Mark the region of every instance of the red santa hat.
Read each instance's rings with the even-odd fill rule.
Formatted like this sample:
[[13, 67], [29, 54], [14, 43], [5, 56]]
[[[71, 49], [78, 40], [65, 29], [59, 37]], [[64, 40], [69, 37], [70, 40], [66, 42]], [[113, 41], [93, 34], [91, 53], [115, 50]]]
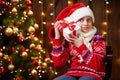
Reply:
[[[94, 23], [94, 16], [92, 10], [88, 7], [87, 7], [82, 3], [77, 3], [72, 5], [71, 5], [65, 8], [59, 13], [54, 22], [61, 20], [65, 20], [69, 22], [70, 23], [71, 22], [75, 22], [82, 18], [86, 16], [90, 16], [92, 19]], [[49, 30], [48, 35], [51, 40], [54, 39], [55, 35], [54, 30], [54, 26], [51, 26]]]

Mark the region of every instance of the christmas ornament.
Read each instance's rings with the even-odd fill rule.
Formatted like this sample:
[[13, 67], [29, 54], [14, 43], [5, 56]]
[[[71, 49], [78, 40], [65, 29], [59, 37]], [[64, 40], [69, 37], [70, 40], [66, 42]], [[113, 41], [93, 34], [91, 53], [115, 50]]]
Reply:
[[14, 80], [24, 80], [20, 77], [16, 77], [16, 79]]
[[38, 24], [34, 24], [34, 28], [37, 30], [39, 27], [39, 25]]
[[9, 27], [4, 30], [6, 31], [4, 31], [7, 36], [11, 36], [13, 33], [13, 29]]
[[18, 38], [18, 42], [23, 42], [25, 39], [23, 35], [19, 35]]
[[6, 71], [4, 67], [1, 67], [0, 70], [0, 74], [4, 74]]
[[0, 1], [0, 5], [5, 5], [5, 1]]
[[42, 64], [42, 68], [46, 68], [47, 67], [47, 63], [43, 62]]
[[39, 41], [38, 37], [35, 37], [33, 38], [34, 42], [38, 42]]
[[45, 60], [44, 58], [45, 62], [49, 62], [50, 60], [50, 58], [45, 58]]
[[38, 61], [38, 65], [41, 65], [42, 61], [40, 58]]
[[38, 66], [38, 60], [33, 60], [32, 63], [34, 66]]
[[29, 10], [28, 13], [29, 16], [33, 16], [33, 11]]
[[17, 3], [20, 1], [18, 0], [11, 0], [11, 2], [14, 6], [18, 4]]
[[13, 32], [16, 33], [17, 33], [19, 29], [17, 28], [20, 26], [14, 26], [13, 28]]
[[28, 6], [31, 6], [32, 4], [33, 3], [29, 0], [26, 0], [25, 4]]
[[6, 60], [9, 60], [10, 59], [8, 55], [7, 54], [2, 57]]
[[18, 3], [20, 1], [18, 0], [11, 0], [12, 3]]
[[17, 9], [14, 7], [11, 12], [14, 14], [17, 13]]
[[28, 13], [25, 11], [23, 11], [23, 14], [26, 15]]
[[35, 32], [35, 28], [32, 26], [31, 25], [28, 29], [28, 31], [31, 35], [32, 34]]
[[36, 50], [41, 51], [42, 49], [41, 45], [39, 43], [35, 48]]
[[28, 57], [28, 53], [27, 52], [23, 52], [22, 51], [21, 56], [24, 58]]
[[35, 48], [35, 44], [33, 43], [31, 43], [29, 47], [30, 48]]
[[1, 51], [0, 54], [0, 59], [3, 57], [3, 53]]
[[32, 12], [32, 7], [30, 6], [29, 5], [28, 10], [31, 10]]
[[30, 38], [33, 40], [36, 36], [36, 34], [30, 34]]
[[20, 52], [22, 57], [25, 58], [28, 56], [28, 52], [27, 54], [28, 50], [29, 49], [23, 48]]
[[2, 47], [1, 49], [0, 47], [0, 51], [3, 51]]
[[33, 76], [36, 76], [37, 74], [37, 70], [35, 69], [34, 68], [31, 72], [32, 77]]
[[13, 71], [15, 67], [13, 64], [9, 64], [11, 65], [8, 65], [8, 70]]
[[12, 53], [16, 53], [14, 52], [16, 51], [14, 47], [12, 47]]

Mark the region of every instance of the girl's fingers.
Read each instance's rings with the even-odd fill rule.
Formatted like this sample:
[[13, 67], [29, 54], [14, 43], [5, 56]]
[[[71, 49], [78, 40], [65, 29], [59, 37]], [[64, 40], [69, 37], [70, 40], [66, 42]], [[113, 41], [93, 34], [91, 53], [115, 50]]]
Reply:
[[74, 42], [74, 38], [70, 35], [68, 34], [64, 34], [65, 39], [69, 42]]

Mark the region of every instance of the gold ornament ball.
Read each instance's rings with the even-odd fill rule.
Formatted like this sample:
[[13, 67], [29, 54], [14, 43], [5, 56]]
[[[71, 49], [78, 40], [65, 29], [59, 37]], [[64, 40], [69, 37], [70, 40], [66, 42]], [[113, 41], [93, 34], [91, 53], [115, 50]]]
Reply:
[[39, 25], [38, 24], [34, 24], [34, 28], [37, 30], [39, 27]]
[[13, 64], [9, 64], [11, 65], [8, 65], [8, 70], [12, 70], [10, 71], [14, 70], [15, 66]]
[[31, 43], [29, 47], [31, 48], [35, 48], [35, 44], [33, 43]]
[[38, 37], [34, 37], [34, 41], [37, 42], [39, 41], [39, 38]]
[[26, 15], [28, 13], [25, 11], [23, 11], [23, 14]]
[[16, 6], [19, 1], [20, 0], [18, 0], [11, 0], [13, 6], [14, 5], [15, 7], [15, 4]]
[[15, 7], [12, 9], [12, 13], [17, 13], [17, 9]]
[[43, 62], [45, 63], [42, 63], [42, 68], [47, 68], [47, 63]]
[[49, 58], [45, 58], [45, 62], [50, 62], [51, 59]]
[[7, 55], [3, 55], [5, 56], [3, 57], [5, 60], [9, 60], [9, 58], [10, 60], [9, 55], [5, 54]]
[[4, 53], [0, 52], [0, 60], [2, 58], [3, 54]]
[[15, 33], [17, 33], [19, 29], [15, 27], [13, 29], [14, 34]]
[[34, 48], [37, 49], [38, 51], [42, 50], [42, 48], [40, 44], [39, 44]]
[[13, 29], [9, 27], [4, 30], [6, 31], [4, 31], [7, 36], [11, 36], [13, 33]]
[[20, 2], [18, 1], [20, 0], [11, 0], [11, 2], [16, 3]]
[[24, 52], [20, 55], [24, 58], [26, 58], [28, 55], [28, 53], [26, 52]]
[[36, 76], [37, 74], [37, 70], [35, 69], [34, 68], [31, 72], [32, 77], [33, 76]]
[[35, 32], [35, 28], [32, 26], [31, 25], [28, 29], [28, 32], [32, 34]]
[[29, 16], [32, 16], [33, 15], [33, 11], [29, 10], [28, 13]]

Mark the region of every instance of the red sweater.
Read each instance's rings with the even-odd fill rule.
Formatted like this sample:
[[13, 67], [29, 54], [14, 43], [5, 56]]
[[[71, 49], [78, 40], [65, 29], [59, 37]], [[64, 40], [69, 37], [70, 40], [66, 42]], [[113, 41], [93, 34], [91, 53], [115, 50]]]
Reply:
[[[55, 67], [63, 67], [70, 59], [70, 64], [68, 69], [66, 73], [65, 73], [66, 75], [77, 76], [91, 76], [97, 79], [98, 80], [102, 80], [102, 77], [106, 76], [105, 75], [105, 65], [104, 61], [105, 59], [106, 49], [105, 40], [103, 36], [99, 34], [95, 34], [95, 35], [90, 42], [92, 46], [93, 50], [93, 53], [90, 52], [84, 44], [82, 44], [79, 48], [75, 47], [72, 43], [67, 43], [67, 45], [65, 41], [61, 42], [60, 39], [53, 39], [53, 44], [52, 57], [54, 64]], [[80, 56], [80, 54], [83, 60], [83, 62], [79, 61], [81, 60], [82, 59], [78, 56]], [[65, 47], [66, 46], [68, 47]]]

